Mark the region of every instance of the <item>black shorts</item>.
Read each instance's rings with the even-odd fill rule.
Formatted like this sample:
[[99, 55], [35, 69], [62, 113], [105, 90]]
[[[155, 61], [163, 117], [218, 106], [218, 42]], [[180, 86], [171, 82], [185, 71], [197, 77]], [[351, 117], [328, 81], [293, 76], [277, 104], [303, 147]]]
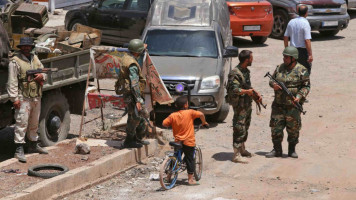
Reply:
[[193, 174], [195, 171], [195, 162], [194, 158], [195, 154], [195, 147], [193, 147], [187, 146], [183, 144], [183, 148], [182, 148], [184, 155], [184, 160], [187, 166], [187, 170], [188, 174]]

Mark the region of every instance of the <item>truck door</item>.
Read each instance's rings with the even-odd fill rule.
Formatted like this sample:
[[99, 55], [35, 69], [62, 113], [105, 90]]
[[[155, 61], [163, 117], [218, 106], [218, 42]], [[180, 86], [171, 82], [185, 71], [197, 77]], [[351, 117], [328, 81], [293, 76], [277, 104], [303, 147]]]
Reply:
[[150, 0], [126, 0], [127, 2], [127, 7], [121, 13], [120, 19], [120, 23], [119, 25], [121, 29], [121, 39], [126, 43], [135, 38], [140, 38], [145, 26], [146, 20], [151, 3]]
[[129, 0], [103, 0], [99, 5], [95, 12], [93, 12], [91, 17], [92, 21], [92, 26], [99, 29], [103, 31], [103, 34], [102, 41], [116, 44], [120, 42], [120, 28], [118, 24], [119, 24], [120, 18], [121, 13], [125, 6], [125, 2]]

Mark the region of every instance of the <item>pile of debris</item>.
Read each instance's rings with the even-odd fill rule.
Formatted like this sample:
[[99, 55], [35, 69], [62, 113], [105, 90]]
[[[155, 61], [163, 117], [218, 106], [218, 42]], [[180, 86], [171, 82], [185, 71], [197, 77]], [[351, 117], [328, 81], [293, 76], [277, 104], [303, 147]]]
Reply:
[[[101, 36], [102, 34], [100, 30], [86, 26], [82, 25], [77, 25], [75, 31], [53, 31], [40, 35], [39, 35], [35, 41], [36, 45], [35, 51], [38, 55], [40, 59], [43, 59], [65, 54], [71, 53], [88, 49], [92, 46], [100, 44], [101, 40]], [[31, 33], [32, 30], [30, 29], [25, 31], [25, 33]]]

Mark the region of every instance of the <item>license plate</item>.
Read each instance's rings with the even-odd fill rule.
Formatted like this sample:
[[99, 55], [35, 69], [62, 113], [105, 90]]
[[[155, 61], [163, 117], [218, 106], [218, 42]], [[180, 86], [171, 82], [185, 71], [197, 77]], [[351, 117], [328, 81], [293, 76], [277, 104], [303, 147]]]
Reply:
[[324, 21], [322, 24], [322, 26], [326, 27], [329, 26], [338, 26], [338, 21]]
[[261, 30], [261, 26], [260, 25], [257, 25], [253, 26], [245, 26], [243, 27], [244, 31], [260, 31]]

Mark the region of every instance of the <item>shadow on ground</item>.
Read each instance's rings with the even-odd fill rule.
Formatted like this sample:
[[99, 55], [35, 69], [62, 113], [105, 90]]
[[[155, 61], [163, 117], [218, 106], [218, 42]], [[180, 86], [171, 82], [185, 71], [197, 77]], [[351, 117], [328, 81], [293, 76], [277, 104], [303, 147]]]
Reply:
[[[265, 157], [266, 154], [270, 152], [266, 152], [258, 151], [260, 152], [255, 152], [256, 155]], [[282, 157], [278, 157], [281, 158], [286, 158], [289, 156], [286, 154], [282, 154]]]
[[233, 156], [233, 152], [219, 152], [221, 153], [217, 153], [212, 156], [212, 158], [216, 160], [217, 161], [229, 161], [231, 160]]
[[350, 14], [350, 19], [352, 20], [356, 18], [356, 9], [349, 9], [348, 12], [349, 16]]
[[[252, 40], [242, 37], [233, 37], [233, 45], [239, 48], [244, 48], [248, 47], [249, 48], [253, 48], [266, 47], [269, 45], [265, 44], [257, 44], [252, 41]], [[266, 39], [268, 40], [271, 38]]]
[[345, 39], [345, 37], [337, 35], [333, 36], [325, 36], [317, 32], [312, 32], [312, 40], [310, 41], [315, 42], [325, 41], [336, 40]]

